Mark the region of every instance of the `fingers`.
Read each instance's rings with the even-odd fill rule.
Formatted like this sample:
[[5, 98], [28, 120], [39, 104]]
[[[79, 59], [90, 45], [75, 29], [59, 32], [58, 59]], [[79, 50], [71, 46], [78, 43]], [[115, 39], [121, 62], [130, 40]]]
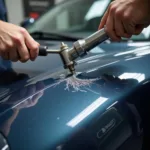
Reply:
[[105, 27], [103, 26], [105, 26], [109, 15], [110, 9], [114, 2], [112, 2], [109, 6], [102, 19], [101, 20], [99, 27], [99, 30], [103, 28]]
[[4, 50], [6, 49], [4, 44], [1, 44], [0, 47], [0, 55], [4, 60], [8, 60], [9, 59], [9, 55], [8, 51]]
[[128, 21], [125, 17], [123, 23], [124, 27], [124, 28], [127, 34], [132, 35], [134, 35], [135, 31], [135, 26], [132, 24], [127, 23], [129, 22], [129, 19]]
[[9, 53], [7, 52], [1, 52], [1, 57], [5, 60], [9, 60]]
[[20, 42], [22, 43], [18, 43], [18, 47], [16, 48], [18, 48], [18, 52], [20, 57], [20, 61], [23, 62], [24, 62], [28, 61], [30, 57], [29, 52], [24, 42]]
[[34, 61], [38, 55], [39, 51], [39, 43], [38, 43], [35, 41], [34, 40], [29, 34], [26, 30], [22, 29], [22, 31], [21, 31], [24, 37], [24, 39], [22, 43], [21, 44], [20, 46], [19, 44], [18, 51], [21, 57], [21, 61], [20, 59], [21, 62], [25, 62], [29, 60], [30, 59], [32, 61]]
[[25, 29], [22, 29], [21, 31], [25, 38], [25, 43], [28, 48], [30, 54], [30, 58], [32, 61], [35, 60], [38, 55], [39, 51], [39, 45], [40, 47], [39, 43], [36, 42]]
[[111, 10], [110, 12], [106, 23], [106, 31], [109, 37], [114, 41], [120, 41], [121, 39], [121, 37], [119, 36], [117, 36], [115, 29], [114, 31], [115, 28], [114, 23], [115, 25], [115, 21], [112, 12], [111, 14]]
[[126, 33], [126, 32], [123, 25], [122, 21], [119, 19], [117, 18], [119, 17], [121, 13], [118, 11], [115, 16], [115, 27], [116, 35], [120, 37], [129, 38], [131, 37], [131, 35]]
[[36, 42], [30, 35], [27, 30], [21, 27], [14, 25], [10, 23], [5, 23], [7, 22], [0, 21], [0, 54], [4, 59], [9, 60], [7, 59], [14, 61], [20, 60], [21, 62], [25, 62], [29, 60], [35, 60], [36, 56], [37, 58], [39, 47], [39, 43]]
[[10, 50], [9, 53], [9, 59], [14, 62], [17, 62], [19, 58], [17, 51], [17, 49], [13, 48], [15, 49]]
[[147, 25], [143, 24], [145, 25], [137, 25], [135, 29], [135, 33], [133, 34], [138, 35], [139, 35], [146, 26], [147, 28]]
[[130, 33], [132, 35], [139, 35], [145, 27], [147, 25], [142, 24], [144, 25], [138, 25], [134, 26], [128, 25], [124, 25], [124, 27], [126, 30], [126, 32]]
[[109, 10], [107, 10], [103, 17], [101, 21], [98, 29], [100, 30], [100, 29], [104, 28], [105, 25], [109, 14]]
[[[120, 41], [121, 39], [121, 37], [126, 38], [131, 38], [132, 35], [137, 35], [141, 33], [144, 28], [143, 26], [136, 26], [136, 20], [137, 19], [133, 18], [133, 11], [132, 7], [129, 7], [130, 5], [124, 1], [115, 1], [110, 4], [108, 9], [103, 17], [99, 26], [99, 29], [104, 28], [105, 25], [105, 30], [110, 38], [113, 40], [111, 41]], [[147, 26], [146, 24], [145, 26]]]
[[115, 7], [112, 7], [114, 3], [115, 2], [112, 2], [109, 7], [102, 19], [100, 25], [99, 24], [99, 29], [100, 29], [104, 28], [105, 25], [105, 29], [105, 30], [110, 38], [113, 40], [111, 41], [119, 41], [121, 40], [121, 36], [117, 35], [116, 32], [115, 24], [114, 11]]
[[13, 39], [16, 47], [16, 49], [13, 47], [14, 48], [9, 51], [9, 59], [15, 62], [18, 60], [20, 60], [22, 62], [27, 62], [29, 59], [33, 61], [37, 57], [39, 52], [38, 53], [39, 44], [35, 41], [34, 40], [24, 28], [21, 28], [20, 30], [20, 34], [16, 35], [17, 36], [13, 38], [15, 39]]

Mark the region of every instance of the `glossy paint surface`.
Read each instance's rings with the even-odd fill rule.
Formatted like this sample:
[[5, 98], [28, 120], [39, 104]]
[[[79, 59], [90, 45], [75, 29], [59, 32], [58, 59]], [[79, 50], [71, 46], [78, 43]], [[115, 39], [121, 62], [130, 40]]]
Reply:
[[[102, 149], [107, 150], [111, 149], [114, 150], [120, 147], [133, 135], [132, 124], [129, 120], [132, 113], [124, 98], [127, 95], [139, 87], [149, 82], [150, 72], [149, 66], [150, 62], [150, 43], [115, 43], [111, 44], [103, 44], [95, 48], [84, 58], [77, 60], [77, 64], [76, 68], [77, 76], [67, 77], [67, 70], [64, 70], [59, 56], [55, 55], [50, 55], [46, 57], [40, 57], [34, 62], [29, 62], [25, 64], [17, 63], [12, 63], [1, 60], [0, 73], [0, 122], [0, 130], [7, 138], [11, 146], [12, 150], [41, 150], [62, 149], [66, 150], [74, 148], [76, 150], [87, 150], [91, 149], [93, 150]], [[47, 44], [51, 48], [59, 48], [60, 44], [59, 42], [45, 42], [41, 41], [41, 44]], [[73, 43], [66, 43], [70, 46]]]

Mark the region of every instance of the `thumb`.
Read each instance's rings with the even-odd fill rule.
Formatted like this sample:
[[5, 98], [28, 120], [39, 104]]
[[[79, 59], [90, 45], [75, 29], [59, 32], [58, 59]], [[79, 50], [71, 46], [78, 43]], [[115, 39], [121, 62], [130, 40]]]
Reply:
[[109, 10], [107, 10], [104, 15], [103, 18], [102, 18], [100, 23], [98, 29], [99, 30], [103, 28], [104, 28], [105, 25], [109, 14]]

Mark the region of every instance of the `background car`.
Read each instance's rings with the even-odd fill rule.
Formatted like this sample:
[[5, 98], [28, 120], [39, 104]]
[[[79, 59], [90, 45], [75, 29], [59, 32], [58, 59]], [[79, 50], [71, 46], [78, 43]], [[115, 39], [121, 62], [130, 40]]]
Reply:
[[[46, 33], [56, 33], [63, 34], [80, 38], [86, 37], [96, 31], [97, 31], [100, 21], [106, 10], [109, 5], [112, 1], [113, 0], [94, 0], [96, 1], [90, 0], [69, 0], [71, 1], [66, 1], [60, 4], [55, 6], [49, 10], [36, 20], [32, 18], [30, 18], [24, 22], [24, 26], [26, 26], [27, 30], [31, 33], [38, 31]], [[150, 27], [146, 27], [140, 35], [136, 36], [131, 36], [133, 37], [129, 40], [139, 41], [138, 40], [142, 41], [146, 41], [150, 39]], [[125, 40], [127, 39], [122, 39]]]

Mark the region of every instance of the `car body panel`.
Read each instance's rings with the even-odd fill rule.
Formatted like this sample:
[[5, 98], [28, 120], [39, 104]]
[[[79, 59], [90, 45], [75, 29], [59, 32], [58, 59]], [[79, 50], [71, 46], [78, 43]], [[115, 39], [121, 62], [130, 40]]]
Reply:
[[[131, 111], [134, 106], [125, 100], [125, 96], [130, 94], [138, 88], [149, 82], [150, 73], [149, 64], [149, 55], [150, 43], [112, 43], [108, 44], [104, 43], [95, 48], [85, 57], [77, 60], [76, 70], [77, 74], [76, 77], [67, 77], [68, 73], [63, 67], [60, 57], [57, 55], [50, 55], [46, 57], [40, 57], [34, 62], [28, 62], [25, 64], [18, 63], [13, 63], [7, 68], [4, 61], [1, 66], [1, 82], [0, 127], [0, 131], [6, 135], [13, 150], [21, 149], [22, 150], [29, 150], [64, 149], [66, 150], [74, 148], [76, 150], [100, 149], [107, 150], [109, 149], [114, 150], [120, 147], [131, 137], [135, 134], [139, 142], [138, 148], [140, 149], [142, 142], [141, 137], [136, 135], [141, 133], [135, 124], [136, 124], [141, 123], [140, 119]], [[47, 44], [51, 48], [59, 49], [60, 42], [38, 41], [42, 44]], [[7, 82], [7, 72], [11, 75], [10, 83], [5, 83], [5, 76]], [[129, 122], [133, 114], [134, 122]], [[66, 42], [70, 47], [72, 46], [72, 42]], [[131, 127], [135, 125], [135, 133]]]

